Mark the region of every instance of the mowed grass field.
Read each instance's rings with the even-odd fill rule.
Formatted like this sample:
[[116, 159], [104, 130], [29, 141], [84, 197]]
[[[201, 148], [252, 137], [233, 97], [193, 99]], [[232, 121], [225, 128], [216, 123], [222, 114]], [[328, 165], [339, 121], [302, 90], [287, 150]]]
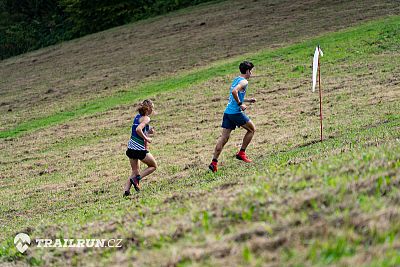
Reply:
[[[224, 266], [400, 266], [399, 238], [400, 222], [400, 79], [400, 16], [389, 16], [306, 40], [289, 43], [276, 48], [248, 49], [246, 54], [218, 60], [175, 73], [169, 73], [128, 85], [121, 85], [107, 95], [71, 98], [72, 104], [55, 110], [43, 103], [43, 111], [12, 124], [13, 111], [1, 113], [8, 122], [1, 130], [0, 222], [2, 226], [0, 252], [1, 264], [57, 266]], [[208, 173], [207, 167], [220, 131], [220, 124], [231, 80], [237, 75], [237, 65], [244, 59], [252, 60], [256, 66], [254, 78], [250, 80], [248, 96], [257, 98], [257, 103], [250, 106], [247, 112], [258, 128], [247, 154], [255, 161], [249, 165], [234, 159], [244, 133], [240, 128], [234, 132], [220, 159], [220, 171], [216, 174]], [[123, 186], [130, 172], [128, 160], [124, 154], [136, 103], [149, 96], [155, 103], [157, 114], [152, 118], [156, 133], [150, 148], [159, 163], [158, 171], [143, 181], [142, 192], [122, 199]], [[123, 247], [119, 249], [65, 248], [44, 249], [32, 247], [22, 255], [15, 248], [13, 242], [15, 233], [26, 232], [33, 238], [123, 238]], [[319, 142], [319, 96], [311, 91], [311, 61], [316, 44], [320, 44], [324, 52], [321, 62], [324, 110], [324, 142]]]

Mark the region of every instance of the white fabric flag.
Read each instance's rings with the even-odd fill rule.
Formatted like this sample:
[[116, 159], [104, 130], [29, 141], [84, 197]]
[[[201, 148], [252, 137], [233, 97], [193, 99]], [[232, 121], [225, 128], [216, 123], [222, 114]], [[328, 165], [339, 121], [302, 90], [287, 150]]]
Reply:
[[312, 92], [315, 92], [316, 83], [317, 77], [318, 64], [319, 56], [320, 53], [322, 57], [323, 55], [323, 53], [321, 49], [320, 49], [318, 45], [315, 50], [313, 61], [313, 67], [312, 84]]

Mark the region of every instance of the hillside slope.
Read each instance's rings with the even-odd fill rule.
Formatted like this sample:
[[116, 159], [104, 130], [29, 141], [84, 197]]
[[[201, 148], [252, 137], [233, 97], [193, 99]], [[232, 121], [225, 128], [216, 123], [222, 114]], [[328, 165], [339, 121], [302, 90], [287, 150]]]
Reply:
[[[58, 115], [42, 102], [43, 113], [32, 115], [34, 129], [17, 132], [8, 131], [8, 137], [0, 139], [0, 265], [89, 266], [399, 266], [400, 200], [400, 79], [400, 15], [387, 17], [301, 41], [263, 49], [248, 49], [246, 54], [217, 60], [179, 73], [164, 73], [135, 85], [119, 86], [108, 96], [70, 97], [72, 110]], [[242, 130], [235, 130], [220, 159], [220, 170], [216, 175], [206, 171], [216, 140], [220, 133], [220, 124], [230, 82], [237, 74], [237, 64], [245, 58], [252, 60], [256, 66], [254, 78], [250, 80], [248, 95], [259, 100], [246, 111], [258, 128], [247, 153], [255, 162], [247, 165], [234, 159], [234, 155], [240, 146]], [[152, 97], [158, 113], [151, 119], [157, 133], [150, 148], [159, 163], [159, 169], [144, 181], [142, 192], [123, 200], [122, 189], [130, 169], [125, 153], [135, 103], [144, 97]], [[14, 246], [14, 235], [20, 232], [28, 233], [32, 238], [122, 238], [123, 246], [119, 249], [63, 248], [43, 249], [32, 246], [22, 255]], [[316, 44], [321, 44], [325, 54], [321, 60], [324, 110], [324, 142], [319, 142], [318, 93], [311, 93], [311, 59]], [[28, 116], [11, 124], [17, 126], [28, 120]], [[39, 120], [45, 113], [49, 120]]]
[[23, 122], [47, 116], [56, 112], [75, 109], [76, 103], [102, 96], [112, 95], [126, 85], [134, 89], [136, 83], [151, 79], [158, 79], [167, 74], [175, 73], [198, 66], [205, 66], [214, 61], [269, 47], [279, 47], [317, 35], [351, 26], [378, 17], [400, 13], [398, 1], [392, 0], [374, 1], [370, 0], [342, 1], [331, 0], [327, 1], [315, 0], [294, 1], [284, 0], [258, 1], [245, 2], [235, 0], [212, 4], [207, 4], [173, 13], [169, 15], [124, 26], [6, 60], [0, 62], [0, 114], [1, 112], [0, 130], [10, 129]]

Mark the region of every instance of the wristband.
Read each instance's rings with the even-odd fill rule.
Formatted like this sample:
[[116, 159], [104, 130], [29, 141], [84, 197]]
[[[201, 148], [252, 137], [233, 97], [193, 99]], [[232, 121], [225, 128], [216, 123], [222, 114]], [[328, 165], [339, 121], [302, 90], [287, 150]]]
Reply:
[[240, 106], [244, 103], [241, 102], [239, 102], [238, 105]]

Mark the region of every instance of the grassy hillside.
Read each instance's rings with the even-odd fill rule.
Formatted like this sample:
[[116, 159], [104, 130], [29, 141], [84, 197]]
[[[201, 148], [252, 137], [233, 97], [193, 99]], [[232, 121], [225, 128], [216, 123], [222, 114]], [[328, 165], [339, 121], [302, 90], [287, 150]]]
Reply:
[[[1, 131], [0, 222], [2, 227], [0, 253], [2, 263], [41, 265], [212, 266], [327, 266], [399, 266], [400, 194], [400, 115], [399, 65], [400, 55], [400, 16], [393, 16], [277, 48], [255, 49], [244, 55], [220, 60], [186, 71], [144, 81], [137, 85], [121, 87], [108, 96], [90, 100], [77, 98], [66, 112], [56, 110], [7, 126]], [[229, 85], [237, 70], [237, 64], [246, 57], [256, 64], [255, 74], [261, 76], [250, 81], [248, 93], [259, 101], [249, 107], [248, 113], [257, 126], [257, 132], [247, 152], [255, 162], [247, 165], [233, 158], [239, 147], [243, 133], [240, 129], [234, 132], [221, 157], [221, 170], [216, 174], [208, 173], [206, 169], [220, 131], [220, 123]], [[126, 199], [121, 198], [123, 185], [129, 173], [129, 165], [124, 153], [134, 110], [133, 103], [145, 97], [152, 97], [158, 113], [152, 120], [157, 132], [151, 149], [159, 164], [159, 169], [143, 183], [143, 191]], [[24, 255], [17, 252], [12, 242], [17, 232], [29, 233], [32, 238], [123, 238], [122, 249], [48, 249], [30, 248]], [[322, 82], [324, 94], [324, 142], [319, 142], [318, 94], [310, 91], [311, 58], [316, 44], [320, 44], [325, 54], [322, 60]]]
[[[0, 131], [4, 138], [4, 131], [19, 131], [32, 126], [24, 123], [46, 118], [56, 113], [73, 112], [85, 102], [90, 102], [100, 97], [109, 97], [124, 89], [132, 90], [145, 81], [154, 80], [161, 80], [172, 74], [177, 74], [195, 67], [206, 67], [212, 62], [267, 48], [282, 47], [328, 32], [344, 28], [382, 16], [400, 14], [400, 7], [397, 0], [366, 0], [344, 1], [329, 0], [325, 1], [313, 0], [294, 1], [282, 0], [254, 1], [247, 4], [240, 0], [231, 0], [213, 4], [205, 4], [160, 17], [120, 27], [6, 60], [0, 61]], [[61, 114], [62, 119], [71, 118], [66, 114]], [[43, 125], [38, 121], [37, 126]]]

